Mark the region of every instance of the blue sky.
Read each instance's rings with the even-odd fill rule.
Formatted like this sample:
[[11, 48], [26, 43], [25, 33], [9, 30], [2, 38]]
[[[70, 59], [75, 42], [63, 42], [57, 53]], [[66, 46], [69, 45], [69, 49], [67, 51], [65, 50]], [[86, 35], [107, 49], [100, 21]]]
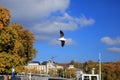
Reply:
[[[9, 0], [8, 1], [2, 0], [1, 2], [0, 0], [0, 5], [11, 10], [11, 12], [12, 18], [11, 23], [18, 23], [24, 25], [25, 29], [29, 29], [36, 37], [36, 41], [34, 46], [38, 51], [38, 53], [34, 61], [44, 61], [48, 60], [52, 57], [56, 57], [54, 59], [55, 62], [60, 62], [64, 63], [69, 62], [73, 60], [80, 62], [88, 61], [89, 60], [98, 61], [98, 54], [101, 53], [101, 55], [102, 61], [107, 62], [112, 61], [116, 61], [120, 60], [120, 1], [118, 0], [11, 0], [13, 1]], [[61, 47], [59, 42], [55, 40], [60, 37], [59, 36], [59, 32], [61, 29], [64, 33], [66, 38], [67, 38], [66, 45], [63, 47]]]

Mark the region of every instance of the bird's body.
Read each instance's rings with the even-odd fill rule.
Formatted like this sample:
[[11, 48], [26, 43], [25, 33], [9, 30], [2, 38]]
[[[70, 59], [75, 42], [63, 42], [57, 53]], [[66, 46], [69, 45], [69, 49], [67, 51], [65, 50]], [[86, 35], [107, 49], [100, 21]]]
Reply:
[[59, 37], [58, 41], [61, 41], [61, 46], [63, 47], [65, 44], [66, 39], [64, 38], [64, 34], [60, 29], [60, 39]]
[[65, 41], [67, 40], [63, 37], [62, 37], [57, 40], [61, 41]]

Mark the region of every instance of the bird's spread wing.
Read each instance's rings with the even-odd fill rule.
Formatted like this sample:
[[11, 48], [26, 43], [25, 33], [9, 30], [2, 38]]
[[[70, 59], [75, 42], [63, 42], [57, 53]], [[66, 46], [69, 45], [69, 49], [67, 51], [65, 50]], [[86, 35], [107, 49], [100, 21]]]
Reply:
[[61, 41], [61, 46], [63, 47], [65, 45], [65, 41]]
[[60, 37], [64, 37], [64, 33], [60, 30]]

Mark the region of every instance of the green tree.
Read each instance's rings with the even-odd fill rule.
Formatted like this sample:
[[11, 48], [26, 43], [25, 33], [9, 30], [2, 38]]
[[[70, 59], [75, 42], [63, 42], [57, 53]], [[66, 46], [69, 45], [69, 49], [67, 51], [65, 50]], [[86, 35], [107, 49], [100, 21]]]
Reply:
[[[5, 9], [0, 6], [0, 57], [3, 57], [1, 58], [0, 59], [0, 73], [3, 74], [9, 74], [11, 71], [12, 66], [14, 65], [17, 70], [16, 71], [16, 72], [20, 72], [20, 69], [24, 70], [23, 69], [22, 65], [23, 66], [33, 59], [34, 58], [35, 58], [37, 52], [35, 48], [34, 47], [35, 38], [33, 34], [28, 30], [25, 30], [23, 26], [19, 24], [15, 23], [13, 24], [9, 24], [10, 20], [10, 14], [9, 10]], [[19, 68], [19, 69], [17, 68], [18, 66]], [[4, 58], [3, 56], [4, 54]], [[7, 60], [9, 61], [6, 61]]]

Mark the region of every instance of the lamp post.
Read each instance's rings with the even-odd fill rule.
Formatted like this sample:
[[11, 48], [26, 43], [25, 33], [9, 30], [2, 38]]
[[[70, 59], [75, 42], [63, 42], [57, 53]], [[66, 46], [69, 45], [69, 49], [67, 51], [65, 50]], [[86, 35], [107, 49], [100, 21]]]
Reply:
[[64, 77], [64, 70], [63, 72], [63, 79]]
[[70, 72], [70, 80], [71, 78], [71, 70]]
[[101, 53], [99, 53], [99, 80], [101, 80]]

